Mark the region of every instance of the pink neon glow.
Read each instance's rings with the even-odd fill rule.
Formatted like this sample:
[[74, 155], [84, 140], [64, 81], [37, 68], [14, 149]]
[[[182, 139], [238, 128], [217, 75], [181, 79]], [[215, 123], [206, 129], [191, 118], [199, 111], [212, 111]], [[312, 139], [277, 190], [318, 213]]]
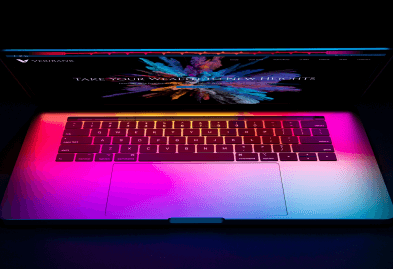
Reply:
[[3, 219], [105, 219], [105, 211], [113, 162], [96, 163], [68, 162], [61, 163], [55, 162], [67, 117], [110, 116], [114, 117], [121, 116], [239, 116], [251, 115], [260, 116], [321, 116], [325, 117], [338, 161], [334, 162], [290, 162], [279, 162], [289, 215], [279, 218], [305, 218], [309, 216], [314, 218], [386, 218], [393, 215], [393, 206], [382, 207], [375, 203], [376, 197], [382, 202], [389, 198], [379, 169], [370, 171], [369, 167], [378, 167], [365, 132], [356, 116], [348, 112], [335, 112], [310, 111], [306, 112], [262, 112], [230, 113], [85, 113], [43, 113], [32, 123], [18, 159], [3, 201]]

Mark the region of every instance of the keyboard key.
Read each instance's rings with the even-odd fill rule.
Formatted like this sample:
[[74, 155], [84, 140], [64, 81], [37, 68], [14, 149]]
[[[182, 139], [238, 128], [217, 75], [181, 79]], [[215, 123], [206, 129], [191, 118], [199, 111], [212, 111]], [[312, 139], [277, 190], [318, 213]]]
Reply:
[[263, 161], [278, 161], [278, 158], [277, 153], [259, 153], [260, 155], [260, 160]]
[[246, 124], [247, 124], [247, 128], [263, 128], [263, 124], [262, 121], [247, 121]]
[[183, 129], [183, 136], [200, 136], [200, 129]]
[[169, 144], [185, 144], [186, 142], [186, 137], [169, 137]]
[[93, 153], [80, 153], [76, 154], [76, 156], [75, 161], [89, 162], [93, 161], [94, 155]]
[[218, 136], [218, 129], [202, 129], [202, 136]]
[[297, 136], [310, 136], [311, 134], [310, 129], [306, 128], [308, 129], [293, 129], [294, 135]]
[[176, 145], [159, 145], [159, 153], [175, 153], [176, 151]]
[[115, 161], [136, 161], [137, 159], [137, 154], [131, 153], [118, 153], [116, 154], [115, 155]]
[[294, 136], [291, 136], [287, 137], [280, 137], [281, 139], [281, 143], [284, 144], [297, 144], [299, 143], [298, 138], [299, 137]]
[[298, 160], [297, 157], [296, 153], [279, 153], [280, 161], [296, 161]]
[[327, 145], [321, 144], [303, 144], [299, 145], [292, 145], [293, 152], [333, 152], [334, 150], [332, 145], [330, 144], [325, 144]]
[[313, 128], [311, 129], [313, 136], [329, 136], [329, 132], [328, 129], [321, 129], [317, 128]]
[[261, 140], [260, 137], [256, 136], [250, 137], [245, 136], [247, 137], [244, 137], [244, 144], [261, 144]]
[[91, 134], [89, 135], [94, 136], [108, 136], [108, 130], [110, 129], [92, 129], [91, 132]]
[[68, 136], [66, 137], [62, 137], [61, 144], [91, 144], [93, 139], [93, 137], [74, 137]]
[[99, 153], [101, 145], [91, 145], [77, 144], [75, 145], [60, 145], [58, 153]]
[[140, 148], [140, 153], [157, 153], [157, 145], [141, 145]]
[[263, 144], [280, 144], [279, 137], [275, 136], [264, 136], [263, 138], [262, 136]]
[[147, 129], [146, 132], [146, 136], [161, 136], [159, 137], [163, 136], [163, 129]]
[[94, 144], [110, 144], [111, 142], [112, 137], [94, 137]]
[[190, 121], [175, 121], [174, 126], [174, 128], [190, 128], [191, 126], [191, 125]]
[[256, 134], [255, 135], [255, 130], [253, 129], [248, 128], [246, 129], [240, 129], [238, 130], [239, 136], [255, 136]]
[[229, 128], [245, 128], [245, 122], [243, 121], [229, 121]]
[[82, 122], [67, 122], [65, 126], [65, 129], [81, 129], [82, 127]]
[[128, 129], [128, 136], [145, 136], [145, 129]]
[[211, 121], [211, 128], [228, 128], [227, 126], [227, 122], [225, 121]]
[[187, 137], [187, 143], [190, 144], [204, 144], [204, 142], [205, 138], [203, 137]]
[[129, 144], [130, 142], [130, 137], [113, 137], [112, 145], [113, 144]]
[[101, 153], [118, 153], [119, 151], [119, 147], [120, 149], [119, 145], [102, 145]]
[[252, 145], [235, 145], [235, 151], [238, 152], [250, 152], [254, 151], [252, 149]]
[[132, 137], [131, 140], [131, 144], [148, 144], [148, 137]]
[[150, 140], [150, 144], [167, 144], [167, 137], [151, 137]]
[[102, 122], [102, 128], [112, 128], [117, 129], [119, 125], [119, 122], [115, 121], [116, 122], [104, 122], [106, 121]]
[[139, 157], [139, 161], [234, 161], [234, 157], [233, 153], [177, 153], [173, 154], [163, 153], [162, 154], [158, 153], [159, 154], [141, 154]]
[[197, 152], [214, 152], [214, 145], [197, 145]]
[[139, 121], [138, 124], [138, 129], [149, 128], [154, 128], [154, 121]]
[[336, 154], [334, 153], [318, 153], [318, 157], [320, 161], [337, 161]]
[[59, 153], [58, 155], [57, 153], [56, 161], [59, 162], [72, 162], [74, 160], [75, 154], [69, 154], [63, 153]]
[[223, 137], [206, 137], [206, 144], [223, 144]]
[[291, 149], [289, 145], [273, 145], [273, 151], [276, 152], [291, 152]]
[[322, 136], [316, 136], [318, 137], [311, 136], [313, 137], [309, 136], [311, 137], [301, 137], [299, 138], [301, 143], [304, 144], [331, 144], [332, 142], [330, 137]]
[[195, 151], [195, 145], [179, 145], [178, 148], [178, 152], [181, 153], [194, 153]]
[[236, 161], [259, 161], [258, 154], [256, 153], [236, 153]]
[[236, 129], [220, 129], [220, 135], [223, 136], [237, 136]]
[[126, 136], [126, 129], [110, 129], [109, 134], [109, 136]]
[[315, 121], [301, 121], [301, 124], [302, 128], [327, 128], [326, 121], [322, 120], [317, 120]]
[[275, 129], [275, 132], [276, 136], [292, 136], [293, 134], [292, 135], [292, 130], [290, 129]]
[[171, 121], [157, 121], [156, 124], [156, 128], [173, 128], [173, 122]]
[[272, 148], [271, 145], [254, 145], [254, 151], [257, 152], [272, 152]]
[[268, 128], [282, 128], [281, 122], [279, 121], [265, 121], [265, 127]]
[[113, 154], [107, 153], [97, 153], [99, 154], [94, 154], [96, 155], [94, 161], [112, 161], [113, 159]]
[[283, 121], [283, 127], [286, 128], [298, 128], [300, 127], [299, 122], [300, 121]]
[[136, 121], [121, 121], [120, 124], [120, 128], [136, 128], [136, 123], [137, 125]]
[[216, 152], [233, 152], [233, 145], [216, 145]]
[[240, 137], [225, 137], [225, 144], [242, 144], [242, 138]]
[[98, 122], [85, 122], [83, 126], [84, 130], [85, 128], [89, 129], [96, 128], [100, 128], [100, 124], [102, 123]]
[[90, 130], [88, 129], [66, 129], [68, 130], [64, 130], [63, 135], [64, 136], [89, 136], [89, 134]]
[[316, 153], [298, 153], [299, 157], [299, 160], [302, 161], [317, 161]]
[[192, 124], [192, 128], [209, 128], [209, 122], [207, 121], [193, 121]]
[[181, 136], [181, 129], [165, 129], [165, 136]]
[[137, 153], [138, 151], [138, 147], [140, 146], [136, 145], [121, 145], [121, 149], [120, 152], [123, 153]]
[[257, 129], [257, 135], [260, 136], [274, 136], [273, 129]]

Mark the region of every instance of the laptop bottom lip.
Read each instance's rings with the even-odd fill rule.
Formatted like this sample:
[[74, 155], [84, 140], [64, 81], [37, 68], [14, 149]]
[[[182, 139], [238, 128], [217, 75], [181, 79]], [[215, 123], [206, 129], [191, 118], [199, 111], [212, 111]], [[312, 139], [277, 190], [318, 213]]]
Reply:
[[276, 227], [297, 226], [389, 226], [393, 225], [393, 219], [273, 219], [253, 220], [214, 218], [203, 218], [198, 222], [196, 217], [194, 220], [188, 222], [184, 221], [177, 221], [175, 217], [175, 221], [168, 219], [159, 219], [151, 220], [145, 219], [133, 219], [135, 220], [125, 219], [120, 220], [118, 219], [44, 219], [40, 220], [36, 219], [22, 219], [18, 220], [14, 219], [0, 219], [1, 226], [19, 227], [24, 226], [73, 226], [86, 227], [90, 228], [92, 226], [128, 226], [132, 227], [145, 226], [173, 226], [171, 225], [191, 227], [192, 226], [210, 226], [214, 227], [221, 226], [272, 226]]

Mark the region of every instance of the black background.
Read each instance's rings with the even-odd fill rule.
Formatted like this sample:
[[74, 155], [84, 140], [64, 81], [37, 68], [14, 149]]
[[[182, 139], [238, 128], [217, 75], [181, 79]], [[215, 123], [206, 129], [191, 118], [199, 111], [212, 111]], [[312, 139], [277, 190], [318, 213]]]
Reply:
[[[16, 228], [0, 227], [0, 262], [3, 268], [280, 268], [393, 268], [393, 227], [182, 227], [106, 227], [102, 228], [92, 227], [32, 227]], [[25, 26], [25, 33], [35, 37], [31, 43], [15, 39], [15, 35], [3, 34], [3, 48], [33, 48], [37, 47], [54, 48], [98, 48], [97, 44], [108, 48], [167, 47], [202, 48], [209, 47], [363, 47], [391, 46], [388, 30], [390, 23], [383, 14], [375, 13], [371, 16], [368, 9], [362, 9], [357, 17], [346, 16], [359, 11], [352, 11], [342, 14], [341, 21], [333, 11], [318, 20], [320, 13], [316, 11], [312, 17], [308, 14], [302, 25], [296, 19], [303, 16], [293, 16], [284, 27], [277, 25], [277, 17], [242, 24], [226, 25], [230, 34], [238, 33], [235, 38], [217, 30], [200, 38], [203, 27], [196, 23], [190, 28], [199, 30], [199, 34], [190, 39], [191, 34], [175, 37], [182, 41], [168, 43], [175, 38], [149, 37], [144, 38], [134, 35], [124, 35], [127, 29], [122, 31], [115, 25], [105, 30], [92, 23], [86, 26], [70, 27], [57, 27], [56, 35], [66, 41], [72, 39], [73, 43], [52, 43], [54, 34], [45, 28]], [[393, 106], [390, 98], [391, 80], [393, 68], [391, 63], [369, 90], [359, 106], [359, 111], [389, 191], [393, 195], [393, 145], [391, 141]], [[1, 194], [3, 195], [10, 174], [28, 126], [28, 120], [37, 107], [30, 103], [19, 86], [1, 65], [1, 98], [0, 115], [1, 123], [0, 158]], [[100, 30], [101, 38], [96, 40], [94, 33], [85, 37], [83, 46], [79, 37], [93, 28]], [[241, 31], [252, 24], [251, 35]], [[274, 34], [260, 36], [261, 29]], [[33, 41], [41, 40], [46, 35], [51, 36], [39, 44]], [[113, 44], [108, 45], [108, 37]], [[160, 20], [155, 27], [161, 26]], [[230, 19], [226, 17], [220, 23]], [[188, 16], [181, 16], [182, 21]], [[157, 44], [156, 38], [162, 42]]]

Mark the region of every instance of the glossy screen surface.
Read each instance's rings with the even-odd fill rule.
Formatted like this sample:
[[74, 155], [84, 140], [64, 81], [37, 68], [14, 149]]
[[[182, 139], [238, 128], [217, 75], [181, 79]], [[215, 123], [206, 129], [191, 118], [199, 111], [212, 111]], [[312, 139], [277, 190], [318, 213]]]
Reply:
[[98, 50], [94, 51], [80, 50], [2, 50], [2, 60], [6, 65], [22, 83], [30, 94], [39, 100], [54, 99], [63, 104], [69, 102], [81, 102], [86, 104], [131, 105], [189, 105], [199, 110], [207, 106], [225, 106], [250, 105], [255, 109], [263, 109], [263, 104], [291, 104], [344, 103], [359, 98], [390, 56], [390, 50], [386, 48], [372, 49], [340, 48], [336, 49], [275, 49], [215, 50], [170, 50], [166, 51], [150, 50]]

